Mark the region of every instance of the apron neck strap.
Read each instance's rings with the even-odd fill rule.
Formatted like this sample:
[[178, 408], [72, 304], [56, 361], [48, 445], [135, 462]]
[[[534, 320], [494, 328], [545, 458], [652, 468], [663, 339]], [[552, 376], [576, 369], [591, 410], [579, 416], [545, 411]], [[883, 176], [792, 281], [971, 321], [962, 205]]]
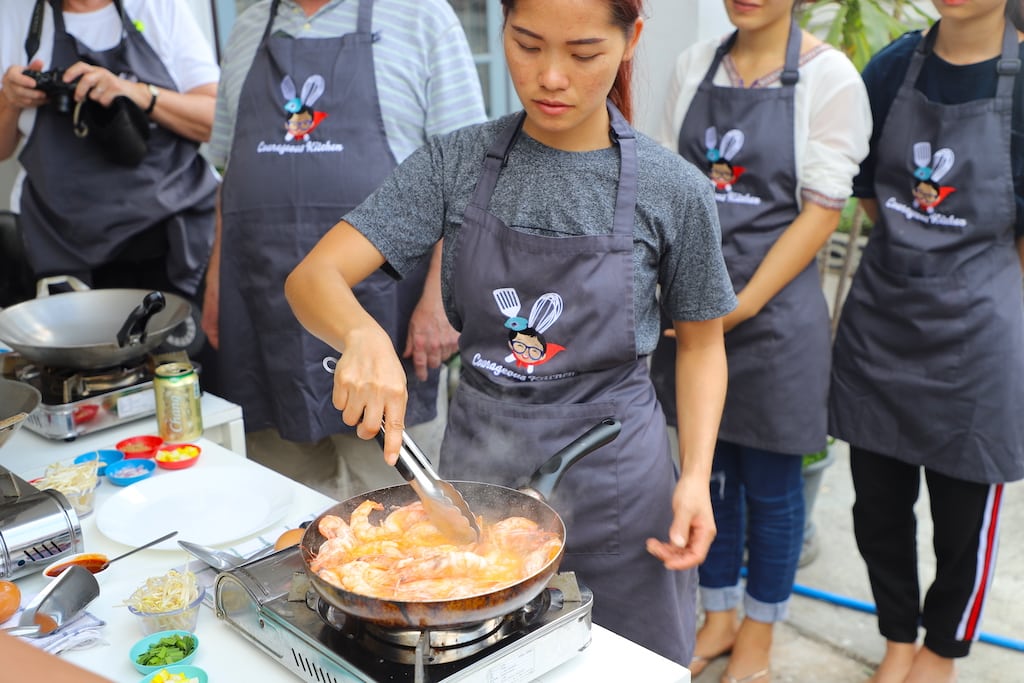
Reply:
[[268, 18], [260, 43], [265, 44], [269, 37], [272, 29], [273, 22], [276, 17], [280, 3], [280, 0], [272, 0], [269, 10]]
[[[996, 65], [998, 79], [996, 97], [1002, 99], [1011, 97], [1015, 79], [1021, 68], [1016, 28], [1008, 19], [1004, 24], [1001, 55]], [[913, 54], [903, 82], [903, 87], [913, 89], [916, 85], [920, 71], [926, 58], [933, 53], [935, 44], [940, 28], [941, 21], [936, 21], [931, 28], [919, 43]]]
[[[620, 150], [620, 171], [617, 192], [613, 232], [617, 234], [632, 234], [633, 230], [638, 181], [636, 143], [636, 133], [609, 99], [606, 103], [610, 117], [611, 137]], [[480, 177], [476, 185], [470, 204], [482, 210], [487, 210], [501, 170], [507, 164], [509, 154], [522, 129], [527, 114], [523, 111], [496, 136], [487, 151]]]
[[[28, 60], [32, 58], [38, 50], [43, 21], [44, 9], [47, 0], [37, 0], [32, 15], [28, 33], [25, 43], [25, 48]], [[61, 35], [66, 34], [66, 30], [63, 17], [63, 5], [62, 0], [48, 0], [53, 12], [55, 35]], [[130, 25], [134, 28], [128, 20], [123, 4], [123, 0], [112, 0], [121, 22], [122, 30], [122, 42]]]
[[[373, 4], [372, 0], [359, 0], [357, 27], [357, 33], [371, 33], [372, 22]], [[281, 0], [272, 0], [270, 7], [268, 19], [261, 40], [261, 44], [265, 44], [271, 34], [273, 22], [276, 17]]]
[[[783, 68], [780, 78], [783, 87], [793, 87], [799, 80], [799, 62], [802, 39], [802, 32], [797, 22], [792, 20], [787, 41], [786, 54]], [[726, 40], [719, 45], [704, 78], [707, 83], [711, 83], [725, 57], [735, 44], [738, 34], [738, 30], [732, 33]]]
[[638, 180], [636, 142], [636, 136], [634, 131], [614, 104], [609, 99], [607, 106], [611, 118], [612, 138], [618, 144], [620, 152], [620, 170], [613, 227], [613, 233], [632, 235], [634, 228]]

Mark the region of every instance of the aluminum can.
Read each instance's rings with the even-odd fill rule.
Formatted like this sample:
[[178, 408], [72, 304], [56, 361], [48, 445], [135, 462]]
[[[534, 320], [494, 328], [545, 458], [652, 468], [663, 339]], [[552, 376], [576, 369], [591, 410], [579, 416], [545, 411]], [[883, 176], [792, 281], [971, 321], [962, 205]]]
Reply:
[[198, 377], [192, 365], [187, 362], [172, 362], [159, 365], [155, 372], [154, 382], [156, 415], [159, 436], [167, 443], [181, 443], [195, 441], [202, 435], [203, 430], [200, 399], [200, 387]]

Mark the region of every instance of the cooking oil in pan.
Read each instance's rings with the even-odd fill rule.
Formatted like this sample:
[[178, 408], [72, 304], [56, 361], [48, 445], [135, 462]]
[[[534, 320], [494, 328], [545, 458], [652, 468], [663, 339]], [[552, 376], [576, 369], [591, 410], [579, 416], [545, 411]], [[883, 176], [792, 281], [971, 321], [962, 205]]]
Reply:
[[172, 362], [163, 364], [157, 367], [153, 384], [155, 393], [156, 415], [160, 437], [167, 443], [178, 443], [195, 441], [202, 435], [203, 429], [200, 402], [200, 389], [198, 377], [190, 362]]

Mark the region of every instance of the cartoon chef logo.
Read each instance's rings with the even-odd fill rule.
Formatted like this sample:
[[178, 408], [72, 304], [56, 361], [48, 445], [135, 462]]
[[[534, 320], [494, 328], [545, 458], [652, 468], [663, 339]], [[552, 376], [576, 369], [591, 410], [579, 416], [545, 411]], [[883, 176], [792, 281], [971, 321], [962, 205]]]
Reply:
[[544, 364], [566, 348], [548, 341], [544, 334], [559, 318], [563, 309], [563, 301], [559, 293], [549, 292], [541, 295], [532, 306], [528, 318], [524, 318], [519, 315], [522, 307], [517, 291], [513, 288], [502, 288], [493, 290], [493, 295], [499, 309], [506, 317], [504, 327], [508, 329], [508, 347], [511, 352], [504, 360], [508, 363], [515, 362], [516, 368], [523, 368], [528, 374], [532, 374], [536, 366]]
[[741, 166], [733, 164], [732, 160], [742, 148], [745, 141], [745, 134], [736, 128], [726, 132], [719, 143], [717, 129], [713, 126], [706, 129], [704, 143], [706, 150], [705, 156], [709, 163], [709, 176], [717, 191], [731, 191], [733, 186], [746, 169]]
[[931, 151], [931, 144], [927, 142], [918, 142], [913, 144], [913, 158], [915, 166], [912, 184], [913, 204], [914, 208], [923, 210], [930, 214], [954, 191], [955, 187], [939, 185], [942, 178], [946, 176], [953, 165], [955, 160], [954, 152], [948, 148], [939, 149], [933, 155]]
[[286, 116], [284, 141], [298, 140], [303, 142], [329, 114], [313, 110], [313, 104], [323, 95], [325, 88], [325, 80], [320, 74], [313, 74], [307, 78], [303, 84], [301, 94], [297, 96], [294, 82], [288, 74], [281, 81], [280, 89], [285, 101], [283, 107]]

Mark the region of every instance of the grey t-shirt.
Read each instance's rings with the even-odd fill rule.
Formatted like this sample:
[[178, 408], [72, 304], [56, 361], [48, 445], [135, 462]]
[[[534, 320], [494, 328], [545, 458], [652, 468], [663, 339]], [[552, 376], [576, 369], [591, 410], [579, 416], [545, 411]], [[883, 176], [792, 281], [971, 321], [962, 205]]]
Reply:
[[[736, 300], [721, 252], [721, 236], [712, 189], [705, 176], [682, 158], [638, 132], [638, 194], [635, 214], [633, 254], [637, 352], [642, 356], [652, 353], [661, 331], [657, 294], [659, 287], [666, 312], [673, 320], [696, 321], [723, 316], [735, 307]], [[445, 242], [442, 264], [442, 293], [447, 311], [453, 311], [452, 275], [457, 257], [456, 240], [488, 147], [501, 127], [514, 124], [514, 114], [502, 118], [434, 137], [402, 163], [381, 186], [358, 207], [343, 217], [375, 245], [398, 275], [408, 272], [443, 237]], [[567, 152], [547, 147], [521, 132], [495, 187], [489, 211], [514, 230], [553, 237], [611, 233], [618, 180], [620, 155], [616, 146], [590, 152]]]

